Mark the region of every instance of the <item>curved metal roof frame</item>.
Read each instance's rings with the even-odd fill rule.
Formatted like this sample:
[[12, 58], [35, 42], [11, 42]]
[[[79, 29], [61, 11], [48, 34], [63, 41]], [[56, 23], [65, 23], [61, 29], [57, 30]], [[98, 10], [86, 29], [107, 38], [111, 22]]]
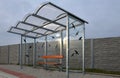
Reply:
[[[70, 23], [72, 24], [76, 21], [77, 21], [81, 22], [78, 24], [81, 25], [84, 23], [88, 23], [88, 22], [80, 18], [79, 18], [73, 14], [57, 6], [50, 2], [48, 2], [40, 6], [37, 10], [37, 11], [32, 14], [28, 14], [23, 21], [19, 21], [16, 25], [15, 27], [11, 27], [9, 31], [8, 32], [21, 35], [24, 36], [26, 36], [32, 38], [37, 38], [48, 35], [58, 32], [62, 30], [65, 30], [66, 28], [66, 22], [65, 24], [60, 22], [58, 22], [62, 20], [62, 22], [67, 21], [65, 20], [67, 15], [68, 15], [72, 18], [73, 18], [74, 21]], [[62, 13], [58, 14], [55, 18], [54, 16], [55, 19], [51, 19], [51, 18], [40, 15], [39, 16], [39, 12], [41, 12], [41, 9], [47, 9], [43, 7], [47, 7], [47, 5], [49, 5], [55, 8], [61, 12]], [[51, 11], [53, 9], [49, 10]], [[71, 27], [69, 28], [74, 28], [72, 27]], [[48, 7], [50, 8], [52, 7]], [[77, 26], [76, 24], [75, 26]], [[36, 22], [37, 21], [39, 22]]]
[[39, 9], [35, 12], [35, 14], [39, 14], [37, 13], [45, 6], [49, 4], [63, 11], [69, 15], [76, 18], [77, 19], [88, 24], [88, 22], [82, 19], [71, 13], [61, 8], [54, 4], [50, 2], [45, 2], [47, 3], [42, 4]]

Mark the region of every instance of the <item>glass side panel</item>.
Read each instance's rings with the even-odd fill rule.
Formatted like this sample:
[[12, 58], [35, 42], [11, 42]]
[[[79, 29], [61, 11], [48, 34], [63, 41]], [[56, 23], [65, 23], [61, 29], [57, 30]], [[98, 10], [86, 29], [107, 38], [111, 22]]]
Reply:
[[78, 26], [82, 24], [83, 22], [75, 18], [70, 16], [70, 21], [69, 19], [70, 27], [73, 27], [73, 25], [76, 26]]
[[83, 25], [79, 25], [81, 26], [77, 26], [76, 28], [71, 28], [70, 31], [70, 38], [74, 40], [82, 40], [79, 38], [82, 38], [83, 30]]

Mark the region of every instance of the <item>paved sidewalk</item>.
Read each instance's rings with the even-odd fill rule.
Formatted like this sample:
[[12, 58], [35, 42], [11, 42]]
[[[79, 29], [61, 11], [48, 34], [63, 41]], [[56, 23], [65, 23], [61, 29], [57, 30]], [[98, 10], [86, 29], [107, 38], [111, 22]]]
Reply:
[[[40, 69], [36, 68], [35, 68], [24, 66], [23, 69], [20, 69], [20, 66], [16, 65], [0, 65], [0, 68], [3, 68], [18, 72], [24, 73], [25, 74], [34, 76], [38, 78], [66, 78], [66, 73], [65, 72], [53, 71], [41, 69], [39, 68]], [[87, 74], [83, 75], [82, 73], [70, 73], [70, 78], [120, 78], [120, 77], [111, 76], [105, 75], [99, 74], [101, 75], [97, 74], [99, 75], [95, 74]]]
[[20, 78], [18, 77], [13, 75], [0, 71], [0, 78]]

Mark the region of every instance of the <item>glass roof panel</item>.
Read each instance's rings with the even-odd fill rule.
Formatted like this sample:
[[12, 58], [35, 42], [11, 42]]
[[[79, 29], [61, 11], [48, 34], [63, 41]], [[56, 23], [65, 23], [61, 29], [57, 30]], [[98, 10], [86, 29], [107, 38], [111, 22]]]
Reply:
[[24, 30], [20, 30], [15, 28], [12, 28], [11, 31], [14, 32], [24, 34], [26, 32]]
[[54, 30], [60, 26], [55, 24], [51, 23], [53, 24], [49, 24], [43, 27], [49, 29]]
[[59, 31], [66, 29], [63, 27], [58, 27], [54, 30]]
[[64, 30], [66, 27], [66, 16], [68, 15], [70, 18], [69, 22], [70, 24], [70, 28], [74, 28], [75, 30], [75, 26], [79, 26], [84, 23], [89, 23], [85, 21], [71, 13], [70, 13], [67, 11], [49, 2], [44, 4], [37, 10], [37, 11], [27, 16], [22, 22], [20, 21], [17, 25], [16, 27], [11, 27], [10, 31], [12, 32], [16, 32], [17, 35], [17, 33], [24, 34], [25, 34], [31, 37], [39, 37], [37, 36], [41, 37], [47, 35], [53, 34], [61, 30]]
[[9, 32], [15, 33], [21, 35], [25, 35], [30, 37], [34, 37], [43, 36], [39, 34], [34, 32], [30, 32], [24, 29], [23, 30], [16, 27], [12, 27], [10, 31]]
[[26, 35], [37, 37], [35, 36], [39, 35], [31, 32]]
[[66, 26], [66, 18], [66, 17], [59, 20], [55, 21]]
[[65, 12], [55, 7], [50, 4], [48, 4], [46, 5], [39, 10], [37, 14], [38, 15], [39, 15], [52, 20], [55, 19], [57, 19], [55, 18], [64, 13], [65, 13]]
[[21, 23], [20, 23], [16, 26], [23, 29], [31, 30], [35, 27], [32, 26]]
[[26, 20], [27, 23], [30, 23], [38, 26], [42, 26], [45, 21], [45, 20], [32, 16], [29, 16]]
[[43, 34], [52, 34], [52, 32], [48, 31]]
[[42, 29], [38, 29], [34, 31], [40, 33], [44, 34], [47, 30]]

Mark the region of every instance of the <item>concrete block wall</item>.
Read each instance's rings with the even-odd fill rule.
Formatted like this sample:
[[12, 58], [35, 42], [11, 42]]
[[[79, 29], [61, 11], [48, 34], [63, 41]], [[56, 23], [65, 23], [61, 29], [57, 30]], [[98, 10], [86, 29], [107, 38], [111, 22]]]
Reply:
[[[88, 39], [86, 40], [85, 41], [85, 67], [87, 68], [91, 68], [91, 41], [92, 40]], [[82, 61], [82, 60], [81, 59], [81, 61]]]
[[115, 37], [117, 38], [108, 38], [94, 39], [94, 64], [95, 68], [103, 69], [107, 70], [111, 70], [120, 71], [120, 37]]
[[1, 46], [0, 49], [0, 63], [5, 64], [18, 64], [18, 59], [19, 61], [18, 57], [19, 49], [19, 45], [9, 45], [7, 46]]
[[18, 64], [19, 62], [19, 47], [21, 47], [17, 44], [15, 45], [10, 45], [8, 46], [9, 50], [9, 64]]
[[0, 49], [0, 63], [5, 64], [9, 63], [8, 62], [8, 56], [9, 58], [8, 51], [8, 46], [1, 46]]

